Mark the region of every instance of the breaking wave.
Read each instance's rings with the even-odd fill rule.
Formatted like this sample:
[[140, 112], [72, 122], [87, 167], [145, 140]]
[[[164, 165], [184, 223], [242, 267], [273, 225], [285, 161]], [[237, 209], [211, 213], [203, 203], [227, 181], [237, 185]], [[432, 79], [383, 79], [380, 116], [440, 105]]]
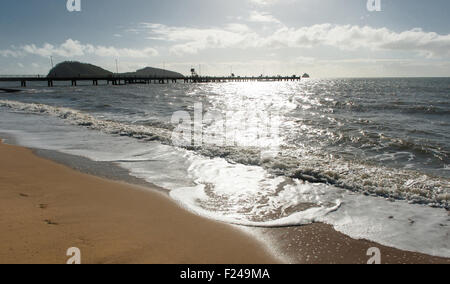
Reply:
[[[276, 156], [265, 157], [262, 153], [261, 149], [249, 147], [217, 147], [209, 144], [199, 148], [191, 147], [187, 149], [207, 157], [214, 158], [222, 158], [229, 162], [262, 167], [274, 176], [287, 177], [313, 183], [321, 183], [335, 186], [366, 195], [381, 197], [393, 200], [405, 200], [410, 203], [427, 205], [433, 207], [449, 209], [450, 191], [450, 181], [446, 178], [429, 175], [412, 170], [392, 168], [355, 160], [350, 160], [333, 156], [313, 149], [307, 152], [300, 151], [284, 143]], [[72, 124], [114, 135], [126, 136], [145, 141], [157, 141], [163, 144], [171, 145], [172, 129], [170, 125], [162, 123], [146, 122], [142, 125], [101, 119], [89, 114], [69, 108], [57, 107], [43, 104], [25, 103], [14, 101], [0, 100], [0, 106], [5, 107], [17, 112], [47, 115], [62, 119]], [[273, 219], [279, 219], [283, 214], [278, 212]], [[263, 204], [264, 200], [260, 200], [256, 202]], [[335, 204], [331, 208], [339, 205]]]

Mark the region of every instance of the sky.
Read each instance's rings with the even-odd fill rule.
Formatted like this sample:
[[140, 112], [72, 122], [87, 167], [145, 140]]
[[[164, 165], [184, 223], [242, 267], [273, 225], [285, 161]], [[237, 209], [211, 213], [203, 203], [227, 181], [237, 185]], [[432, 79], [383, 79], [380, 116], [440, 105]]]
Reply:
[[227, 75], [234, 73], [241, 76], [310, 74], [315, 77], [450, 77], [450, 0], [380, 0], [381, 12], [368, 9], [368, 1], [374, 2], [379, 0], [191, 0], [80, 0], [81, 11], [68, 11], [67, 0], [2, 0], [0, 4], [0, 75], [47, 74], [52, 65], [68, 60], [92, 63], [114, 72], [128, 72], [149, 66], [169, 69], [185, 74], [193, 67], [202, 75]]

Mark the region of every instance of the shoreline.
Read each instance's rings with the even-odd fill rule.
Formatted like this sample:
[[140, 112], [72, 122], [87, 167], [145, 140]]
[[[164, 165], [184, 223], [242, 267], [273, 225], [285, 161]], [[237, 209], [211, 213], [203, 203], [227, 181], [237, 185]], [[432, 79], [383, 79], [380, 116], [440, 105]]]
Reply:
[[0, 237], [0, 263], [67, 263], [66, 250], [74, 246], [81, 250], [82, 263], [100, 263], [211, 264], [257, 264], [279, 263], [259, 243], [228, 225], [208, 220], [192, 214], [181, 208], [162, 194], [140, 186], [111, 181], [77, 172], [63, 165], [38, 157], [29, 149], [10, 145], [0, 144], [0, 154], [3, 158], [0, 162], [0, 226], [2, 230]]
[[[166, 191], [139, 179], [125, 179], [127, 170], [119, 171], [102, 164], [104, 170], [92, 172], [93, 166], [89, 167], [84, 163], [97, 163], [84, 158], [40, 149], [29, 149], [18, 146], [11, 146], [0, 143], [0, 153], [7, 156], [17, 152], [24, 156], [21, 160], [14, 156], [15, 163], [22, 163], [22, 168], [32, 163], [44, 164], [54, 170], [63, 171], [67, 175], [102, 184], [103, 189], [96, 193], [90, 205], [84, 205], [84, 209], [94, 212], [99, 210], [92, 203], [105, 205], [126, 202], [109, 196], [109, 189], [113, 188], [112, 192], [131, 203], [117, 205], [122, 211], [102, 215], [110, 222], [103, 232], [92, 232], [98, 221], [94, 217], [81, 215], [68, 211], [81, 208], [72, 208], [67, 196], [57, 196], [55, 203], [63, 203], [67, 208], [63, 209], [59, 208], [56, 212], [63, 211], [65, 215], [74, 215], [69, 224], [62, 219], [48, 219], [40, 220], [41, 224], [32, 223], [30, 227], [22, 227], [21, 233], [34, 235], [41, 232], [33, 231], [36, 226], [45, 227], [54, 231], [63, 226], [76, 228], [84, 227], [84, 234], [93, 234], [98, 238], [108, 240], [110, 244], [121, 243], [120, 255], [109, 256], [117, 249], [114, 245], [108, 246], [104, 243], [90, 242], [89, 246], [104, 257], [89, 257], [87, 263], [192, 263], [200, 264], [219, 263], [261, 264], [286, 262], [291, 263], [357, 263], [362, 264], [368, 262], [367, 250], [372, 247], [378, 247], [382, 253], [382, 263], [450, 263], [450, 259], [430, 256], [418, 253], [404, 251], [387, 247], [365, 240], [355, 240], [336, 231], [332, 226], [324, 224], [315, 224], [297, 227], [281, 228], [241, 228], [203, 218], [187, 211], [169, 198]], [[229, 248], [225, 250], [218, 236], [212, 237], [214, 241], [208, 244], [211, 251], [203, 251], [201, 257], [191, 250], [187, 258], [179, 258], [179, 253], [151, 259], [145, 252], [136, 252], [136, 243], [124, 241], [125, 234], [120, 233], [122, 226], [129, 226], [126, 221], [115, 223], [112, 219], [126, 216], [135, 217], [141, 222], [157, 221], [145, 215], [148, 205], [158, 203], [161, 216], [178, 222], [176, 226], [156, 224], [156, 226], [166, 226], [165, 230], [173, 237], [173, 232], [181, 230], [183, 235], [186, 231], [178, 218], [191, 220], [201, 230], [206, 229], [232, 240], [228, 245], [240, 247], [238, 255], [234, 255]], [[8, 238], [2, 235], [0, 249], [0, 263], [11, 261], [22, 263], [42, 263], [36, 258], [8, 258], [7, 248]], [[175, 239], [158, 242], [160, 248], [144, 248], [166, 255], [167, 246], [171, 244], [175, 246], [183, 244], [183, 248], [199, 243], [196, 239], [179, 240]], [[86, 194], [92, 199], [93, 195], [85, 192], [78, 192], [80, 185], [72, 185], [72, 189], [66, 192], [72, 199], [87, 198]], [[39, 251], [46, 246], [46, 242], [53, 242], [55, 237], [59, 240], [61, 236], [53, 232], [39, 243], [32, 245], [33, 251]], [[137, 234], [138, 243], [144, 245], [147, 241], [145, 235], [155, 231], [140, 226], [138, 231], [133, 230], [133, 234]], [[51, 211], [50, 202], [34, 205], [33, 211], [42, 214]], [[14, 204], [35, 198], [33, 194], [16, 192]], [[14, 173], [9, 162], [0, 162], [0, 186], [3, 181], [5, 167]], [[138, 211], [140, 216], [131, 216], [129, 212], [123, 212], [127, 205]], [[90, 237], [75, 237], [73, 242], [79, 243], [80, 248]], [[53, 258], [58, 264], [67, 259], [64, 252], [57, 258]], [[44, 190], [44, 195], [51, 197], [56, 194], [53, 189]], [[6, 217], [0, 226], [14, 227]], [[39, 174], [36, 181], [48, 186], [48, 181], [42, 180]], [[28, 217], [22, 216], [20, 223], [29, 223]], [[177, 210], [178, 217], [174, 220], [172, 210]], [[135, 201], [138, 196], [149, 203]], [[3, 210], [11, 205], [2, 203]], [[52, 258], [42, 258], [45, 264]], [[6, 140], [14, 141], [14, 137], [8, 136]], [[15, 172], [16, 179], [20, 179], [20, 174]], [[34, 243], [25, 237], [26, 243]], [[219, 250], [222, 257], [216, 258]], [[32, 187], [28, 188], [20, 191], [30, 191]], [[54, 174], [46, 178], [56, 178]], [[112, 236], [106, 233], [113, 230]], [[0, 202], [6, 201], [1, 197]], [[34, 259], [38, 261], [27, 262]]]

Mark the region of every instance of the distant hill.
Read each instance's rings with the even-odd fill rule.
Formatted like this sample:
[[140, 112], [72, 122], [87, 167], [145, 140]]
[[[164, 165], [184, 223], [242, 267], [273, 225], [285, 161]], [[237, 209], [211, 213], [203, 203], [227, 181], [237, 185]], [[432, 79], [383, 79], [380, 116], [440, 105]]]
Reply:
[[[91, 64], [77, 62], [67, 61], [61, 63], [56, 66], [49, 72], [48, 77], [58, 78], [65, 77], [74, 77], [103, 76], [109, 76], [113, 75], [113, 73], [102, 68]], [[156, 78], [161, 77], [184, 78], [182, 74], [175, 72], [167, 70], [156, 68], [148, 67], [143, 69], [137, 70], [136, 72], [122, 73], [118, 75], [123, 76], [133, 76], [154, 77]]]
[[98, 76], [108, 76], [114, 74], [111, 72], [94, 65], [90, 64], [83, 63], [77, 62], [71, 62], [67, 61], [61, 63], [56, 66], [49, 72], [48, 77], [75, 77]]
[[180, 78], [184, 78], [184, 75], [183, 75], [179, 73], [167, 70], [157, 68], [147, 67], [142, 69], [141, 69], [134, 72], [122, 74], [121, 75], [135, 76], [156, 77], [167, 77]]

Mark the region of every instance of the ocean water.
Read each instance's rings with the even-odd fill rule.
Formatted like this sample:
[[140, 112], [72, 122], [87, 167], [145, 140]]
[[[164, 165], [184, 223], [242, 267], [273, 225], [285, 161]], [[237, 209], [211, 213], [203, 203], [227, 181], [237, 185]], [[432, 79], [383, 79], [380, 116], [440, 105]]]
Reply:
[[[313, 79], [300, 82], [276, 82], [230, 83], [68, 87], [63, 85], [52, 88], [36, 85], [14, 94], [0, 94], [0, 132], [13, 134], [21, 145], [59, 151], [86, 157], [96, 161], [114, 162], [126, 169], [133, 175], [167, 189], [171, 197], [189, 210], [212, 219], [245, 226], [269, 227], [290, 226], [321, 222], [333, 225], [337, 230], [355, 238], [369, 239], [388, 246], [450, 258], [450, 217], [448, 213], [450, 193], [450, 79], [446, 78], [409, 79]], [[187, 135], [181, 144], [174, 140], [174, 130]], [[182, 126], [175, 123], [174, 113], [184, 117]], [[203, 143], [197, 136], [203, 129]]]

